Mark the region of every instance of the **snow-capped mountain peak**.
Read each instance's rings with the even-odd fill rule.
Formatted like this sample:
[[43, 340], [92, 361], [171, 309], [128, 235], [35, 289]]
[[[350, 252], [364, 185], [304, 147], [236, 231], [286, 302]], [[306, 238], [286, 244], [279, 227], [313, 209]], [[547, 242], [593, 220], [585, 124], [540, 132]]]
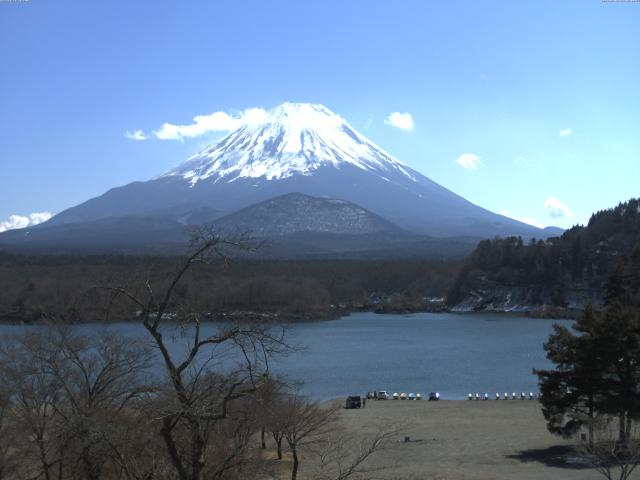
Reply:
[[[540, 238], [545, 236], [541, 230], [486, 210], [457, 195], [395, 159], [355, 130], [343, 118], [321, 105], [301, 103], [285, 103], [268, 112], [254, 108], [239, 127], [216, 144], [203, 150], [174, 169], [158, 178], [111, 189], [104, 194], [62, 212], [44, 224], [43, 228], [88, 222], [118, 219], [128, 222], [133, 218], [183, 222], [191, 224], [208, 223], [221, 214], [228, 216], [275, 198], [293, 194], [319, 198], [325, 207], [334, 201], [347, 201], [382, 218], [409, 232], [437, 237], [459, 237], [482, 238], [517, 235]], [[322, 226], [331, 223], [331, 209], [308, 209], [306, 200], [299, 205], [289, 200], [285, 209], [253, 209], [253, 217], [266, 216], [262, 224], [279, 224], [283, 215], [309, 216], [304, 223], [316, 232], [329, 232]], [[328, 238], [310, 241], [311, 249], [319, 248]], [[251, 221], [240, 225], [251, 231]], [[281, 217], [271, 215], [276, 211], [283, 212]], [[348, 215], [354, 223], [357, 216]], [[90, 222], [86, 231], [92, 233]]]
[[263, 118], [244, 125], [232, 132], [215, 145], [206, 148], [162, 176], [178, 176], [189, 180], [192, 185], [207, 179], [217, 182], [231, 182], [240, 178], [262, 178], [268, 180], [284, 179], [296, 175], [311, 175], [321, 167], [331, 167], [339, 169], [347, 164], [374, 173], [384, 178], [399, 174], [411, 180], [415, 180], [413, 173], [408, 167], [381, 149], [355, 130], [341, 117], [320, 104], [298, 103], [285, 103], [269, 111]]

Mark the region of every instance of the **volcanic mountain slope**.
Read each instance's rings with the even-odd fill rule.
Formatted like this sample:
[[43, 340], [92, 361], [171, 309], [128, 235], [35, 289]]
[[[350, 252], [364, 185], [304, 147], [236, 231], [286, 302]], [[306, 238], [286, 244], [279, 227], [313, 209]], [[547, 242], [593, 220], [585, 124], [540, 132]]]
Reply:
[[298, 193], [291, 193], [270, 199], [246, 208], [217, 220], [213, 224], [218, 230], [247, 232], [256, 237], [278, 237], [300, 233], [325, 233], [339, 235], [361, 235], [385, 233], [399, 235], [408, 234], [395, 225], [357, 205], [343, 200], [318, 198]]
[[[473, 249], [476, 241], [467, 238], [437, 239], [410, 233], [357, 205], [343, 200], [312, 197], [298, 193], [292, 193], [273, 198], [207, 223], [226, 236], [247, 235], [262, 242], [257, 255], [266, 258], [405, 258], [410, 257], [447, 259], [461, 258]], [[120, 217], [10, 231], [0, 236], [0, 249], [28, 253], [87, 253], [170, 254], [183, 250], [188, 243], [191, 226], [188, 221], [215, 216], [216, 212], [205, 209], [197, 210], [197, 218], [185, 217], [181, 209], [174, 209], [172, 218], [136, 217]]]
[[161, 218], [124, 216], [104, 218], [69, 224], [57, 225], [40, 224], [36, 227], [10, 230], [0, 234], [0, 251], [34, 254], [92, 254], [96, 253], [141, 254], [160, 254], [175, 253], [177, 249], [183, 249], [188, 244], [189, 238], [187, 227], [176, 220]]
[[48, 226], [71, 224], [115, 217], [140, 217], [173, 218], [170, 212], [204, 208], [229, 213], [283, 194], [298, 192], [311, 196], [340, 199], [354, 203], [409, 231], [436, 237], [462, 236], [480, 238], [511, 235], [546, 237], [545, 232], [537, 228], [488, 211], [447, 190], [391, 156], [352, 128], [346, 121], [323, 106], [300, 103], [286, 103], [269, 112], [267, 118], [254, 124], [246, 124], [167, 173], [146, 182], [136, 182], [110, 190], [101, 196], [62, 212], [47, 222]]
[[433, 239], [408, 232], [359, 206], [343, 200], [312, 197], [297, 192], [276, 197], [245, 208], [213, 222], [215, 230], [231, 237], [237, 234], [248, 234], [251, 238], [267, 240], [260, 247], [260, 255], [264, 257], [287, 258], [397, 258], [416, 257], [443, 258], [460, 258], [470, 252], [475, 243], [465, 239], [448, 240]]

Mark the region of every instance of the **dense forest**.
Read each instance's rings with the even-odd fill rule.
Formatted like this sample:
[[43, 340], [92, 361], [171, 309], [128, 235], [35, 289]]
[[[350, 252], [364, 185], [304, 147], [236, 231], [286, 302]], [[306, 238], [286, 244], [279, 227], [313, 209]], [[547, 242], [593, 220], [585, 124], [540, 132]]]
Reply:
[[[334, 317], [348, 311], [371, 310], [384, 312], [428, 310], [441, 307], [441, 302], [433, 299], [444, 298], [457, 274], [459, 264], [453, 262], [395, 260], [389, 261], [254, 261], [238, 260], [218, 261], [194, 266], [179, 293], [194, 303], [193, 307], [215, 319], [235, 314], [260, 316], [269, 319], [310, 319]], [[68, 321], [100, 320], [104, 318], [106, 305], [110, 306], [112, 320], [131, 319], [136, 313], [131, 307], [109, 304], [108, 287], [115, 284], [145, 285], [146, 279], [158, 291], [179, 262], [179, 258], [131, 256], [34, 256], [0, 255], [0, 321], [27, 322], [47, 316], [56, 316]]]
[[[565, 314], [569, 310], [578, 310], [589, 304], [602, 304], [606, 296], [606, 284], [612, 271], [640, 246], [640, 200], [632, 199], [613, 208], [595, 213], [586, 226], [576, 226], [566, 231], [561, 237], [526, 241], [519, 237], [499, 238], [481, 241], [474, 252], [463, 262], [426, 260], [249, 260], [246, 256], [198, 264], [192, 269], [178, 293], [189, 300], [194, 311], [205, 312], [210, 319], [224, 319], [234, 315], [251, 316], [266, 320], [297, 320], [331, 318], [353, 311], [366, 310], [389, 313], [441, 310], [446, 306], [455, 310], [515, 310]], [[94, 255], [90, 256], [32, 256], [0, 254], [0, 322], [29, 322], [48, 317], [77, 322], [105, 319], [108, 308], [110, 320], [126, 320], [136, 317], [136, 309], [110, 301], [108, 293], [110, 285], [144, 285], [157, 290], [166, 287], [165, 282], [180, 261], [178, 257]]]
[[632, 199], [614, 208], [594, 213], [586, 226], [576, 226], [568, 230], [560, 237], [527, 242], [518, 237], [482, 241], [464, 263], [457, 279], [447, 298], [448, 305], [463, 309], [542, 309], [546, 308], [579, 309], [590, 303], [603, 304], [606, 294], [606, 284], [612, 270], [640, 245], [640, 200]]

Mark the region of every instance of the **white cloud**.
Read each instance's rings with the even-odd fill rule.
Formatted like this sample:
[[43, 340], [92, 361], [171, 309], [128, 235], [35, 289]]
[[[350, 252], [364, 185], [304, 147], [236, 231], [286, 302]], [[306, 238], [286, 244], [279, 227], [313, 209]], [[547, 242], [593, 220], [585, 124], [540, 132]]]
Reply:
[[10, 215], [6, 221], [0, 222], [0, 232], [2, 232], [13, 229], [27, 227], [29, 223], [29, 217], [17, 215]]
[[225, 112], [220, 111], [205, 115], [199, 115], [193, 118], [192, 124], [180, 125], [165, 123], [158, 129], [152, 133], [159, 139], [164, 140], [181, 140], [201, 136], [211, 132], [230, 131], [234, 130], [246, 124], [257, 124], [265, 122], [268, 118], [268, 114], [264, 109], [258, 108], [251, 108], [242, 112], [236, 116], [230, 115]]
[[528, 160], [525, 156], [521, 155], [515, 158], [513, 162], [516, 164], [523, 164], [528, 162]]
[[410, 131], [414, 130], [414, 122], [412, 117], [410, 113], [393, 112], [385, 119], [384, 123], [403, 130]]
[[456, 161], [456, 163], [466, 169], [476, 169], [482, 164], [481, 159], [478, 155], [471, 153], [463, 153]]
[[48, 220], [52, 217], [52, 214], [48, 212], [36, 212], [29, 215], [30, 216], [10, 215], [7, 220], [0, 222], [0, 232], [4, 232], [8, 230], [23, 228], [39, 224]]
[[137, 129], [139, 130], [130, 131], [126, 131], [124, 135], [125, 135], [126, 138], [133, 140], [140, 141], [146, 140], [150, 137], [143, 132], [144, 131]]
[[545, 228], [545, 225], [535, 219], [531, 217], [525, 217], [521, 216], [513, 215], [507, 210], [503, 210], [499, 213], [502, 215], [513, 219], [530, 225], [541, 229]]
[[370, 115], [370, 117], [368, 117], [363, 127], [364, 130], [368, 130], [372, 124], [373, 123], [373, 119]]
[[29, 219], [30, 217], [30, 225], [36, 225], [44, 222], [49, 220], [52, 216], [53, 215], [49, 212], [37, 212], [30, 214]]
[[559, 131], [559, 135], [562, 137], [567, 137], [572, 135], [573, 134], [573, 130], [570, 128], [566, 128]]
[[555, 219], [564, 217], [569, 218], [573, 218], [574, 214], [568, 206], [556, 198], [554, 197], [550, 197], [544, 202], [544, 206], [549, 216]]

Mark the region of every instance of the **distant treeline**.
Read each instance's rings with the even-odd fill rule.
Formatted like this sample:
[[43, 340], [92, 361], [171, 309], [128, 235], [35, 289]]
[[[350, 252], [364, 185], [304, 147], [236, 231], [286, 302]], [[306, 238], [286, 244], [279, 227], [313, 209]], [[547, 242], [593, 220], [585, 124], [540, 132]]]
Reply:
[[571, 303], [597, 303], [604, 300], [605, 286], [610, 274], [618, 263], [640, 246], [640, 200], [632, 199], [613, 208], [595, 213], [586, 227], [576, 226], [566, 231], [561, 237], [525, 242], [518, 237], [482, 241], [464, 263], [459, 276], [448, 297], [448, 304], [455, 305], [473, 299], [475, 307], [500, 304], [505, 295], [511, 294], [510, 298], [517, 296], [531, 305], [543, 304], [566, 307]]
[[[454, 262], [396, 260], [390, 261], [252, 261], [242, 260], [197, 265], [190, 273], [179, 293], [190, 300], [193, 309], [216, 318], [229, 314], [250, 312], [272, 318], [276, 316], [286, 319], [305, 319], [324, 318], [355, 310], [412, 311], [430, 309], [432, 298], [445, 297], [458, 272], [459, 264]], [[160, 290], [178, 263], [178, 258], [133, 256], [25, 256], [0, 254], [0, 317], [5, 321], [33, 321], [48, 315], [60, 316], [69, 321], [102, 320], [103, 311], [110, 301], [107, 286], [115, 284], [143, 284], [147, 278], [152, 289]], [[133, 318], [136, 313], [130, 306], [111, 305], [111, 321]]]
[[[190, 308], [213, 319], [226, 318], [230, 315], [255, 315], [264, 319], [304, 320], [334, 317], [352, 311], [406, 312], [442, 309], [444, 304], [432, 300], [447, 297], [446, 305], [470, 309], [510, 309], [515, 307], [531, 310], [541, 307], [580, 309], [589, 304], [599, 304], [604, 301], [606, 284], [613, 269], [640, 246], [640, 200], [632, 199], [612, 209], [598, 212], [592, 216], [587, 226], [575, 226], [556, 239], [524, 241], [517, 237], [481, 241], [475, 251], [462, 262], [428, 260], [250, 260], [245, 257], [196, 265], [177, 293], [189, 299]], [[161, 290], [180, 259], [175, 257], [93, 255], [89, 256], [35, 256], [0, 254], [0, 319], [4, 321], [32, 321], [51, 315], [70, 321], [103, 320], [106, 306], [110, 306], [111, 320], [131, 319], [137, 315], [128, 303], [126, 307], [110, 301], [107, 286], [117, 284], [147, 285], [151, 290]]]

